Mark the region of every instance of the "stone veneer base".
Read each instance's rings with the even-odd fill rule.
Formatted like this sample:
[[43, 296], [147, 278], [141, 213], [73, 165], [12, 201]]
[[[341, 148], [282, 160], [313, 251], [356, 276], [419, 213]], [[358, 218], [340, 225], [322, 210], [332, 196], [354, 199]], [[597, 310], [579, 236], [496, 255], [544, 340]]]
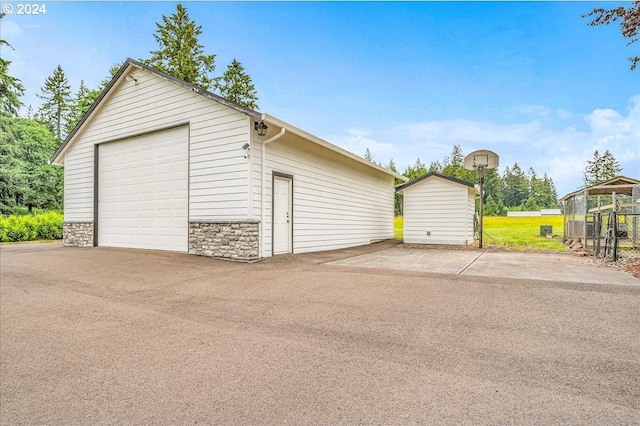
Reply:
[[214, 222], [194, 221], [189, 223], [189, 253], [195, 255], [224, 258], [228, 259], [248, 261], [259, 259], [259, 221], [244, 221], [232, 222], [226, 221]]
[[71, 247], [94, 247], [93, 228], [93, 222], [63, 222], [63, 245]]

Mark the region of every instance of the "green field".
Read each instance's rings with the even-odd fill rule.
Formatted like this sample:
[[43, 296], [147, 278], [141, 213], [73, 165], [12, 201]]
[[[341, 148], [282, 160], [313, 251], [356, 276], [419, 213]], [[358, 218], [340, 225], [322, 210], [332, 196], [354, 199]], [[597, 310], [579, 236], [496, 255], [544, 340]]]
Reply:
[[[565, 251], [566, 247], [562, 244], [563, 232], [563, 215], [557, 216], [533, 217], [484, 217], [484, 229], [483, 246], [489, 248], [498, 248], [516, 251]], [[394, 223], [394, 238], [402, 238], [403, 232], [403, 217], [396, 217]], [[553, 238], [540, 237], [540, 228], [543, 224], [553, 226]]]

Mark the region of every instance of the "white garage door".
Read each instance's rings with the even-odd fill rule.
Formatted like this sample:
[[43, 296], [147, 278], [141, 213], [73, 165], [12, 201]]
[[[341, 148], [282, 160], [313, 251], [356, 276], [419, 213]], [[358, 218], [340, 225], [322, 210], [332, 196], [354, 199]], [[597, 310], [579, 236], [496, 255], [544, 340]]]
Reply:
[[179, 251], [187, 252], [188, 248], [188, 127], [174, 129], [121, 141], [99, 145], [98, 152], [98, 246], [104, 246]]

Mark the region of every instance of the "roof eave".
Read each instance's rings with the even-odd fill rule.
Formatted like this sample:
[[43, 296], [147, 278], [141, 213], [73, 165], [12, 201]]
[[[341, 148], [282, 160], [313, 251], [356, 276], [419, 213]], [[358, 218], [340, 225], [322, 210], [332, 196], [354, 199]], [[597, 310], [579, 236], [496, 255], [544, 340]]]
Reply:
[[405, 182], [408, 180], [406, 177], [356, 155], [331, 143], [309, 133], [277, 118], [264, 113], [261, 119], [277, 127], [285, 128], [287, 131], [297, 135], [318, 145], [372, 168], [392, 176]]
[[473, 183], [466, 181], [453, 177], [434, 172], [430, 172], [413, 180], [400, 185], [396, 186], [396, 193], [405, 190], [405, 189], [425, 180], [431, 177], [438, 177], [442, 179], [466, 186], [472, 189], [476, 192], [478, 192]]

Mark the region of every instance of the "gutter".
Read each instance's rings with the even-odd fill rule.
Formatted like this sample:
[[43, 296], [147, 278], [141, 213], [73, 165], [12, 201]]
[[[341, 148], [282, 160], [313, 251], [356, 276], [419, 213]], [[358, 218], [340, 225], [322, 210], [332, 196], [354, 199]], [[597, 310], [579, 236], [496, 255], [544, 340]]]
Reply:
[[262, 142], [261, 149], [261, 170], [262, 174], [261, 187], [261, 233], [260, 231], [261, 239], [261, 250], [262, 252], [260, 257], [265, 257], [264, 255], [266, 246], [265, 223], [266, 222], [265, 207], [265, 190], [267, 175], [265, 168], [266, 158], [266, 145], [270, 143], [275, 141], [280, 138], [285, 134], [286, 130], [283, 126], [279, 133], [272, 137]]

